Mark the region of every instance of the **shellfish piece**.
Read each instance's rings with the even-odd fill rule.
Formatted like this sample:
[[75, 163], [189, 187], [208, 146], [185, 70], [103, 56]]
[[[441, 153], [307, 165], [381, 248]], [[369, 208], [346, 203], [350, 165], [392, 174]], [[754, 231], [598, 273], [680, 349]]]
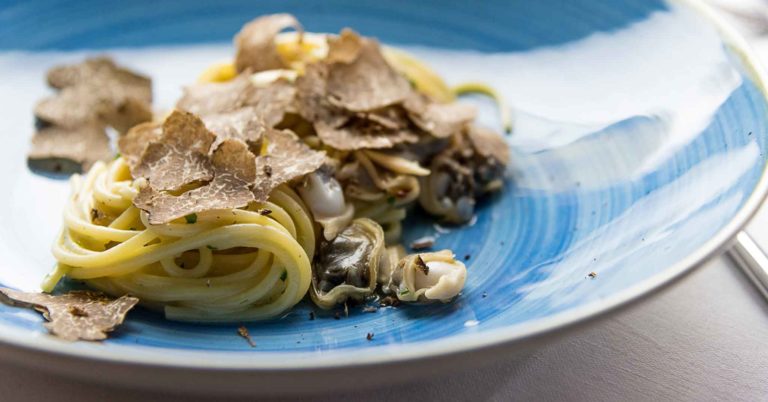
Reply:
[[456, 260], [453, 253], [449, 250], [442, 250], [437, 252], [413, 254], [407, 256], [399, 261], [390, 278], [383, 286], [385, 292], [394, 292], [400, 301], [407, 302], [431, 302], [435, 301], [448, 302], [458, 295], [464, 286], [466, 275], [466, 266], [460, 261]]
[[307, 175], [303, 185], [298, 187], [298, 192], [311, 211], [314, 219], [322, 226], [324, 238], [329, 241], [334, 239], [338, 233], [349, 225], [353, 218], [354, 208], [352, 204], [346, 203], [342, 187], [329, 171], [323, 168]]
[[323, 242], [318, 249], [313, 266], [313, 276], [310, 294], [313, 301], [321, 308], [329, 309], [349, 299], [360, 300], [374, 293], [377, 286], [378, 271], [381, 265], [389, 263], [386, 252], [383, 229], [375, 222], [366, 218], [360, 218], [355, 220], [331, 241]]
[[460, 224], [470, 221], [474, 213], [476, 199], [492, 191], [500, 189], [503, 185], [505, 170], [509, 160], [509, 149], [501, 136], [489, 130], [470, 126], [465, 132], [452, 138], [451, 146], [434, 157], [429, 167], [432, 175], [421, 178], [421, 191], [419, 201], [423, 208], [431, 214], [443, 218], [446, 222]]

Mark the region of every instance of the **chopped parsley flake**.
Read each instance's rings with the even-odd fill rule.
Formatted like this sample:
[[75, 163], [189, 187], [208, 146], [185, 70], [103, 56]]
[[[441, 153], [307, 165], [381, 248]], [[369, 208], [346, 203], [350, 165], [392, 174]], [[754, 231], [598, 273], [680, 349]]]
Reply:
[[187, 224], [193, 224], [197, 222], [197, 215], [194, 213], [188, 215], [186, 215], [185, 218]]

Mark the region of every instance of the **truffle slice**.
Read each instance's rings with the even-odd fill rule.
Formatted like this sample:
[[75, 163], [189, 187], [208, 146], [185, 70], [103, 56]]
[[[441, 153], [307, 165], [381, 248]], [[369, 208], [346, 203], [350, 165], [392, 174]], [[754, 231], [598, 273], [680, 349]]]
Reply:
[[432, 101], [425, 96], [414, 92], [404, 103], [404, 107], [407, 111], [410, 118], [419, 128], [437, 138], [446, 138], [459, 132], [477, 117], [477, 111], [473, 106], [456, 102], [448, 103], [439, 103]]
[[106, 339], [108, 333], [123, 322], [126, 315], [138, 302], [137, 297], [123, 296], [114, 300], [99, 292], [87, 291], [74, 291], [61, 295], [51, 295], [43, 293], [27, 293], [0, 287], [0, 298], [5, 303], [21, 307], [33, 308], [41, 313], [48, 322], [44, 324], [51, 334], [69, 341], [81, 340], [101, 340]]
[[28, 156], [29, 165], [34, 169], [71, 173], [86, 170], [97, 160], [111, 157], [109, 141], [105, 131], [107, 125], [124, 134], [133, 126], [152, 119], [151, 101], [152, 95], [150, 79], [119, 67], [109, 57], [86, 59], [83, 63], [55, 67], [49, 70], [47, 78], [49, 85], [59, 90], [57, 94], [39, 101], [34, 110], [38, 131], [33, 138], [32, 148]]
[[146, 103], [152, 103], [151, 79], [145, 76], [117, 66], [112, 59], [105, 57], [95, 57], [87, 59], [82, 63], [71, 65], [56, 66], [48, 71], [47, 76], [48, 83], [52, 88], [60, 89], [88, 84], [113, 85], [121, 87], [126, 94]]
[[[381, 108], [404, 101], [408, 97], [412, 90], [409, 82], [389, 65], [382, 55], [378, 42], [372, 39], [362, 38], [351, 30], [346, 29], [342, 32], [340, 41], [332, 41], [329, 45], [329, 54], [336, 60], [354, 60], [350, 62], [334, 62], [329, 65], [327, 81], [327, 86], [330, 102], [344, 109], [351, 111], [369, 111]], [[358, 42], [357, 57], [353, 58], [355, 47], [351, 43]], [[340, 46], [344, 46], [343, 50], [335, 49]]]
[[277, 50], [275, 39], [278, 33], [287, 28], [293, 28], [302, 34], [302, 27], [293, 15], [283, 13], [263, 16], [255, 19], [245, 25], [235, 37], [236, 54], [235, 65], [238, 73], [249, 69], [254, 72], [282, 68], [286, 67]]
[[76, 87], [68, 87], [62, 90], [56, 95], [42, 99], [35, 107], [34, 112], [36, 118], [46, 125], [52, 125], [61, 127], [74, 128], [93, 122], [97, 122], [114, 128], [122, 134], [135, 125], [152, 119], [152, 111], [149, 104], [132, 97], [126, 97], [117, 88], [99, 87], [94, 84], [84, 84]]
[[319, 121], [314, 124], [318, 136], [323, 142], [332, 147], [341, 150], [376, 149], [390, 148], [398, 144], [407, 143], [414, 143], [418, 141], [418, 135], [409, 129], [407, 123], [398, 114], [396, 110], [392, 109], [379, 113], [356, 114], [340, 127], [335, 127], [323, 121]]
[[246, 206], [250, 202], [254, 201], [254, 193], [249, 189], [256, 177], [256, 168], [255, 157], [249, 150], [245, 143], [236, 139], [227, 139], [215, 150], [211, 158], [214, 174], [213, 180], [207, 184], [177, 196], [148, 187], [143, 188], [134, 200], [135, 205], [149, 214], [149, 223], [154, 224], [163, 224], [190, 214], [211, 210], [237, 208]]
[[152, 99], [151, 79], [119, 67], [109, 57], [86, 59], [83, 63], [55, 67], [48, 71], [48, 82], [52, 87], [60, 90], [57, 94], [40, 102], [35, 109], [35, 114], [38, 119], [50, 124], [65, 127], [77, 127], [88, 122], [95, 120], [111, 126], [123, 134], [133, 125], [152, 119], [152, 112], [150, 106]]
[[363, 46], [363, 39], [356, 33], [350, 29], [343, 29], [339, 36], [328, 36], [328, 53], [325, 59], [325, 63], [351, 63], [357, 59]]
[[329, 57], [322, 62], [308, 65], [304, 75], [296, 80], [298, 113], [305, 119], [312, 122], [318, 136], [325, 144], [340, 150], [352, 150], [368, 148], [389, 148], [398, 144], [417, 141], [418, 137], [409, 127], [409, 121], [399, 104], [410, 96], [411, 91], [409, 83], [388, 65], [381, 54], [378, 43], [370, 39], [365, 39], [350, 30], [344, 30], [339, 37], [329, 39]]
[[203, 118], [206, 127], [217, 136], [216, 141], [213, 146], [214, 149], [223, 141], [230, 138], [238, 139], [249, 144], [254, 144], [259, 141], [266, 129], [265, 123], [258, 114], [254, 107], [246, 107], [233, 112], [209, 115]]
[[295, 111], [296, 88], [293, 84], [283, 79], [279, 79], [267, 85], [256, 89], [246, 103], [247, 106], [253, 106], [257, 113], [269, 127], [273, 127], [282, 121], [286, 113]]
[[307, 66], [305, 70], [305, 74], [299, 77], [296, 81], [296, 105], [298, 113], [305, 119], [314, 123], [321, 123], [326, 126], [337, 128], [347, 121], [352, 114], [336, 106], [331, 104], [328, 99], [327, 88], [328, 65], [320, 63], [315, 63]]
[[132, 172], [141, 159], [142, 154], [149, 144], [158, 140], [162, 135], [162, 124], [155, 122], [147, 122], [135, 126], [118, 139], [118, 149], [128, 165]]
[[28, 163], [31, 169], [60, 173], [80, 173], [89, 169], [93, 163], [110, 158], [112, 154], [104, 126], [98, 123], [91, 123], [77, 128], [64, 128], [52, 126], [43, 129], [37, 132], [32, 139], [32, 145], [28, 155]]
[[163, 134], [157, 141], [149, 144], [144, 151], [140, 160], [133, 171], [134, 177], [143, 177], [149, 179], [149, 186], [156, 190], [174, 190], [191, 183], [198, 181], [207, 181], [213, 179], [213, 168], [208, 157], [209, 150], [216, 138], [205, 126], [202, 121], [191, 113], [175, 110], [165, 121], [163, 125]]
[[248, 99], [252, 96], [255, 89], [247, 74], [242, 74], [229, 81], [225, 82], [199, 83], [185, 88], [183, 96], [177, 103], [176, 108], [183, 110], [202, 116], [213, 114], [225, 113], [235, 111], [246, 105]]
[[286, 112], [292, 109], [296, 92], [292, 84], [284, 80], [279, 79], [263, 87], [254, 86], [247, 74], [243, 74], [230, 81], [222, 83], [206, 83], [198, 84], [185, 88], [184, 94], [177, 104], [177, 108], [205, 117], [215, 114], [232, 113], [249, 106], [253, 107], [252, 111], [263, 119], [266, 124], [271, 127], [281, 122]]
[[142, 123], [151, 121], [153, 118], [153, 113], [149, 104], [132, 97], [122, 99], [120, 103], [108, 109], [101, 117], [113, 128], [122, 134], [127, 133], [130, 128]]
[[108, 115], [113, 106], [111, 99], [101, 90], [92, 88], [89, 84], [65, 88], [55, 95], [43, 99], [35, 106], [34, 113], [37, 119], [47, 125], [70, 128], [74, 128], [93, 123], [102, 122], [104, 116]]
[[271, 191], [280, 185], [315, 171], [321, 167], [325, 160], [325, 152], [314, 151], [306, 145], [291, 131], [270, 129], [265, 134], [266, 152], [256, 158], [256, 183], [253, 190], [256, 200], [260, 202], [266, 201]]
[[475, 125], [471, 125], [467, 130], [467, 135], [477, 153], [485, 157], [491, 157], [495, 159], [503, 165], [509, 164], [510, 156], [509, 146], [501, 135], [494, 131], [485, 127]]

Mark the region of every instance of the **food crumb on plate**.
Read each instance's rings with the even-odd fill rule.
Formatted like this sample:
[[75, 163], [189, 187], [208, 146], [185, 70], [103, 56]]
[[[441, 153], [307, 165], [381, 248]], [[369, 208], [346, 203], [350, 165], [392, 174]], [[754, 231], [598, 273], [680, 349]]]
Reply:
[[256, 345], [245, 326], [241, 325], [238, 329], [237, 331], [239, 336], [240, 336], [245, 339], [248, 343], [250, 347], [256, 347]]
[[435, 243], [435, 236], [425, 236], [411, 242], [410, 248], [414, 250], [419, 250], [431, 248]]

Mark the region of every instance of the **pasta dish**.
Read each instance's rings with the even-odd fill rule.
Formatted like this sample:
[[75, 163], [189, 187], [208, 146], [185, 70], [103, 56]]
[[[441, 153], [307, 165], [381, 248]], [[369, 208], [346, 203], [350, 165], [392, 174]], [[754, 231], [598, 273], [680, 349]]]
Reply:
[[[117, 297], [127, 294], [138, 298], [142, 306], [164, 312], [167, 319], [200, 322], [256, 321], [280, 316], [306, 297], [323, 309], [376, 297], [392, 303], [449, 302], [458, 296], [465, 283], [466, 267], [450, 250], [410, 250], [400, 243], [406, 215], [424, 210], [441, 222], [463, 225], [473, 217], [477, 199], [502, 189], [510, 152], [501, 134], [476, 124], [476, 108], [456, 100], [457, 94], [476, 90], [494, 96], [492, 90], [474, 84], [453, 90], [419, 59], [346, 29], [337, 34], [306, 33], [293, 15], [275, 14], [251, 20], [235, 37], [236, 54], [232, 62], [213, 65], [186, 89], [171, 112], [152, 112], [150, 79], [122, 68], [107, 58], [91, 58], [79, 64], [53, 68], [46, 78], [59, 93], [41, 102], [35, 110], [39, 129], [29, 161], [64, 170], [75, 160], [85, 173], [71, 176], [72, 192], [64, 210], [64, 226], [52, 249], [58, 264], [45, 281], [43, 290], [50, 293], [63, 277], [86, 282], [91, 287]], [[89, 145], [74, 156], [53, 155], [57, 142], [76, 137]], [[117, 156], [110, 149], [104, 130], [117, 131]]]

